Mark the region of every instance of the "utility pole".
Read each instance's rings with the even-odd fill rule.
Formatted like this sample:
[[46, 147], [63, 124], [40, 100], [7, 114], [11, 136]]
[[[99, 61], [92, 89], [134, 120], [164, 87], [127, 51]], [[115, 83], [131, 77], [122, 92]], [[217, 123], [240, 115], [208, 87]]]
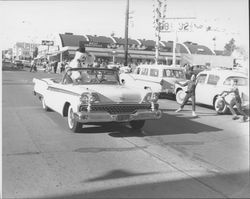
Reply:
[[166, 6], [167, 8], [166, 0], [154, 0], [153, 8], [154, 6], [153, 13], [153, 26], [155, 29], [155, 36], [156, 40], [155, 51], [155, 63], [158, 64], [159, 55], [160, 45], [160, 35], [163, 25], [164, 23], [165, 25], [166, 11]]
[[128, 25], [129, 21], [128, 23], [129, 17], [129, 0], [127, 0], [126, 11], [125, 27], [125, 60], [124, 65], [127, 66], [128, 64]]

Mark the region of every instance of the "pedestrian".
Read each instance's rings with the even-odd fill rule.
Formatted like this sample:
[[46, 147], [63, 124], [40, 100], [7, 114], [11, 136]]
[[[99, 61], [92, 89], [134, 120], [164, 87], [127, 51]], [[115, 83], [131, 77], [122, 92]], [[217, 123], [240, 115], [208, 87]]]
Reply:
[[31, 66], [30, 71], [31, 73], [34, 69], [35, 72], [36, 67], [35, 69], [36, 65], [36, 61], [33, 59], [31, 62]]
[[[231, 87], [229, 91], [224, 91], [220, 94], [221, 96], [224, 100], [226, 104], [233, 116], [232, 119], [235, 120], [239, 119], [239, 118], [233, 107], [234, 107], [235, 104], [238, 111], [241, 115], [243, 115], [242, 119], [244, 122], [247, 121], [248, 117], [249, 117], [242, 109], [242, 101], [241, 99], [239, 90], [237, 86], [237, 80], [235, 79], [231, 79], [230, 85]], [[230, 95], [231, 95], [231, 99], [230, 102], [227, 102], [225, 99], [226, 96]]]
[[179, 85], [183, 87], [186, 86], [187, 86], [187, 89], [185, 97], [181, 105], [180, 106], [175, 112], [179, 112], [183, 109], [185, 105], [191, 97], [192, 103], [192, 116], [197, 117], [196, 113], [195, 112], [195, 89], [197, 84], [195, 75], [193, 74], [190, 79], [190, 80], [183, 84], [177, 81], [175, 82]]
[[54, 61], [54, 67], [53, 65], [54, 71], [54, 73], [57, 73], [58, 63], [58, 61]]

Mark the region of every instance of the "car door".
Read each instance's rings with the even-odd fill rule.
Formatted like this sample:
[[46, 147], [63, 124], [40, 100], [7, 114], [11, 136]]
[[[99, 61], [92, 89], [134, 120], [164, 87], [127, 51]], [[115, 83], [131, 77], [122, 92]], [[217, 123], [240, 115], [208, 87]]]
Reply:
[[219, 81], [220, 77], [218, 75], [212, 74], [200, 74], [197, 79], [196, 94], [196, 100], [199, 104], [200, 103], [213, 106], [213, 100], [215, 95], [217, 95], [217, 85]]
[[61, 113], [62, 109], [63, 105], [64, 106], [66, 95], [69, 95], [68, 92], [69, 94], [68, 90], [74, 85], [72, 84], [62, 84], [60, 81], [56, 80], [52, 80], [54, 81], [50, 83], [47, 90], [46, 98], [46, 102], [48, 106], [57, 112]]
[[138, 72], [140, 72], [137, 76], [135, 80], [136, 81], [135, 83], [136, 85], [134, 86], [137, 86], [141, 88], [144, 88], [146, 86], [150, 86], [148, 79], [149, 68], [147, 67], [141, 67], [140, 71]]

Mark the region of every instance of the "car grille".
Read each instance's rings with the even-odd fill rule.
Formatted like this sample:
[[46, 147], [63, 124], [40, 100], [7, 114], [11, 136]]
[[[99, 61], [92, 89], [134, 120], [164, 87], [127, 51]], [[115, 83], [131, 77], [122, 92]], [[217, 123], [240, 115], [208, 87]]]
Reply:
[[[125, 113], [130, 114], [134, 113], [139, 110], [147, 110], [151, 109], [151, 105], [149, 104], [113, 104], [109, 105], [109, 104], [104, 105], [96, 104], [92, 104], [91, 106], [91, 110], [92, 112], [96, 111], [100, 111], [107, 112], [110, 114], [118, 114]], [[80, 107], [80, 111], [87, 111], [87, 105], [81, 105]], [[155, 104], [155, 109], [158, 109], [159, 104]]]

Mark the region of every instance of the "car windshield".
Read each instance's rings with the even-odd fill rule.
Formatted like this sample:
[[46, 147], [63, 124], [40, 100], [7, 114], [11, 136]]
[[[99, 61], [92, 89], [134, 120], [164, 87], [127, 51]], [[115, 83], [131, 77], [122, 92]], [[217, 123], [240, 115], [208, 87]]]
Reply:
[[107, 69], [87, 68], [81, 68], [79, 69], [72, 69], [68, 70], [65, 76], [64, 75], [64, 80], [63, 79], [64, 83], [67, 83], [64, 81], [65, 79], [68, 78], [71, 80], [68, 83], [84, 84], [111, 84], [115, 85], [119, 84], [119, 78], [117, 70], [111, 69]]
[[184, 72], [182, 70], [170, 69], [164, 69], [163, 72], [163, 77], [168, 77], [179, 78], [184, 79], [185, 77]]

